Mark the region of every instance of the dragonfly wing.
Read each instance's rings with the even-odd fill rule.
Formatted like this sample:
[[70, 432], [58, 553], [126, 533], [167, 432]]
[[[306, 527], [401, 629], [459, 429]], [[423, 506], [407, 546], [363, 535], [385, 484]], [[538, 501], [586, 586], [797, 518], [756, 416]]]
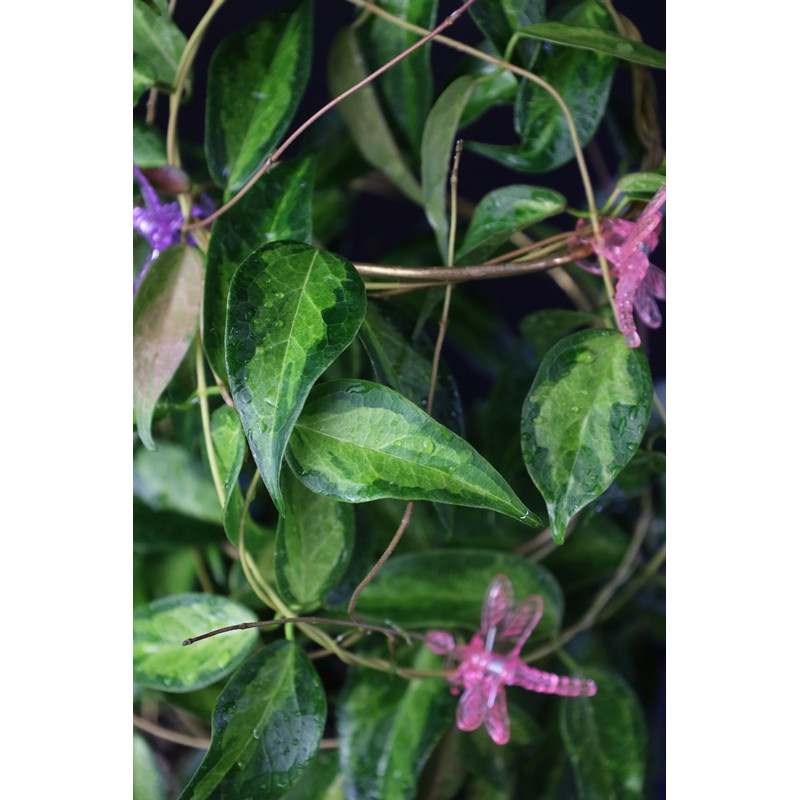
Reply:
[[513, 606], [513, 589], [511, 583], [507, 577], [501, 574], [496, 576], [492, 581], [485, 597], [482, 609], [481, 630], [487, 638], [490, 631], [497, 628], [507, 613]]
[[488, 732], [495, 743], [499, 745], [504, 745], [509, 741], [510, 733], [510, 725], [507, 711], [506, 698], [504, 687], [501, 685], [496, 694], [494, 703], [487, 711], [485, 721], [485, 725]]
[[483, 686], [478, 685], [466, 689], [462, 694], [457, 707], [456, 718], [457, 726], [464, 731], [476, 730], [482, 723], [486, 717], [488, 698]]
[[645, 284], [643, 282], [636, 290], [634, 296], [634, 306], [636, 311], [644, 323], [652, 328], [657, 328], [661, 325], [662, 317], [659, 309], [652, 295]]
[[537, 595], [531, 595], [519, 605], [510, 610], [502, 620], [500, 628], [500, 638], [506, 640], [516, 639], [516, 643], [511, 651], [510, 655], [517, 656], [540, 620], [543, 612], [543, 599]]

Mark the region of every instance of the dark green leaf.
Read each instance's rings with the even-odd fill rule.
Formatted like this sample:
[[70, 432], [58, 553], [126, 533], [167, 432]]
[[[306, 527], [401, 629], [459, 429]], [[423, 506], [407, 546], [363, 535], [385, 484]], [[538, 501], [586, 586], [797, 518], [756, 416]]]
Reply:
[[616, 193], [624, 193], [628, 195], [630, 199], [636, 200], [649, 201], [655, 193], [665, 184], [666, 176], [658, 173], [629, 173], [621, 178], [617, 183], [615, 190]]
[[250, 657], [230, 679], [221, 693], [214, 710], [211, 746], [190, 783], [180, 796], [180, 800], [205, 800], [211, 798], [244, 800], [249, 797], [271, 800], [281, 797], [300, 775], [318, 748], [326, 717], [326, 699], [318, 675], [305, 653], [294, 644], [284, 640], [272, 644]]
[[585, 676], [596, 680], [598, 691], [594, 697], [566, 698], [560, 701], [560, 732], [572, 763], [575, 782], [580, 800], [632, 800], [643, 797], [646, 750], [646, 727], [642, 710], [636, 695], [620, 677], [610, 672], [588, 669]]
[[[522, 140], [518, 145], [468, 144], [470, 148], [512, 169], [527, 172], [544, 172], [557, 168], [574, 158], [575, 150], [564, 113], [549, 91], [524, 79], [520, 84], [515, 107], [515, 127]], [[616, 63], [614, 57], [585, 50], [554, 45], [541, 53], [536, 64], [536, 74], [549, 83], [561, 96], [571, 113], [581, 147], [585, 146], [594, 135], [605, 112]], [[573, 8], [564, 18], [565, 22], [592, 28], [613, 30], [613, 22], [607, 10], [595, 0], [586, 0]]]
[[133, 800], [166, 800], [167, 796], [165, 780], [160, 771], [154, 754], [146, 740], [140, 735], [134, 732], [133, 737]]
[[209, 65], [205, 143], [209, 172], [216, 183], [232, 192], [239, 190], [265, 162], [287, 130], [302, 98], [310, 72], [312, 45], [312, 10], [310, 1], [305, 1], [286, 10], [281, 10], [227, 37], [216, 50]]
[[[418, 777], [431, 752], [451, 719], [453, 704], [443, 680], [422, 679], [410, 680], [363, 668], [355, 668], [351, 672], [338, 707], [337, 725], [342, 751], [342, 763], [346, 795], [351, 798], [379, 798], [383, 800], [408, 800], [415, 796]], [[413, 663], [415, 669], [433, 669], [439, 667], [440, 659], [424, 648], [420, 648]]]
[[275, 569], [278, 589], [286, 602], [294, 608], [304, 611], [318, 608], [325, 594], [339, 581], [348, 565], [353, 549], [355, 522], [353, 507], [309, 491], [289, 472], [285, 480], [286, 515], [279, 520], [275, 549]]
[[470, 222], [467, 232], [455, 258], [457, 264], [480, 264], [516, 233], [533, 224], [561, 212], [566, 206], [566, 199], [558, 192], [542, 187], [523, 185], [513, 185], [491, 191], [481, 199]]
[[142, 168], [162, 166], [167, 164], [165, 137], [156, 126], [147, 124], [135, 118], [133, 125], [133, 163]]
[[554, 539], [562, 544], [569, 519], [581, 508], [604, 492], [637, 450], [646, 429], [652, 400], [652, 382], [646, 358], [641, 350], [628, 347], [622, 334], [616, 331], [595, 329], [576, 333], [563, 339], [550, 350], [543, 361], [524, 404], [521, 424], [523, 457], [530, 475], [546, 501]]
[[[433, 77], [430, 62], [430, 45], [426, 45], [409, 55], [377, 79], [376, 85], [398, 127], [416, 155], [419, 155], [421, 137], [426, 115], [431, 103]], [[357, 30], [371, 72], [380, 67], [418, 41], [420, 36], [374, 15]], [[428, 29], [435, 27], [437, 0], [378, 0], [377, 4], [397, 18], [409, 23]]]
[[[423, 330], [413, 341], [404, 334], [410, 334], [409, 326], [398, 310], [385, 303], [370, 301], [367, 308], [367, 313], [359, 334], [376, 375], [377, 381], [393, 389], [414, 402], [422, 409], [426, 409], [432, 366], [433, 347]], [[433, 418], [460, 435], [464, 434], [463, 408], [457, 386], [445, 363], [440, 360], [437, 375]]]
[[[460, 128], [463, 128], [480, 118], [485, 112], [500, 105], [514, 102], [518, 89], [518, 79], [515, 74], [506, 69], [499, 68], [495, 65], [482, 59], [474, 58], [469, 61], [469, 74], [476, 78], [473, 89], [461, 116]], [[496, 57], [502, 55], [486, 40], [477, 48]]]
[[[365, 160], [370, 164], [385, 173], [405, 195], [422, 206], [422, 191], [417, 180], [405, 162], [401, 152], [381, 111], [374, 87], [369, 84], [338, 103], [337, 108]], [[331, 96], [337, 96], [367, 77], [368, 73], [353, 30], [347, 27], [337, 35], [331, 47], [328, 66], [328, 73]]]
[[155, 81], [155, 71], [148, 61], [142, 57], [134, 54], [133, 61], [133, 105], [135, 106], [142, 94], [150, 88]]
[[533, 594], [541, 595], [545, 604], [543, 616], [533, 635], [533, 640], [549, 637], [559, 629], [563, 610], [563, 599], [559, 585], [547, 570], [518, 556], [486, 550], [456, 548], [393, 556], [359, 597], [358, 613], [366, 619], [390, 621], [404, 628], [435, 627], [463, 627], [474, 632], [480, 628], [482, 603], [491, 580], [498, 574], [504, 574], [511, 580], [517, 602]]
[[350, 502], [363, 502], [384, 497], [426, 500], [495, 510], [533, 526], [540, 524], [538, 518], [524, 506], [505, 481], [468, 443], [435, 421], [408, 399], [388, 388], [367, 381], [351, 380], [324, 383], [312, 391], [293, 432], [287, 457], [292, 468], [309, 489]]
[[519, 329], [523, 339], [535, 347], [537, 356], [540, 361], [554, 344], [576, 329], [596, 323], [599, 318], [594, 314], [585, 312], [561, 309], [547, 309], [528, 314], [519, 324]]
[[216, 375], [223, 381], [227, 380], [224, 349], [224, 328], [227, 310], [228, 293], [232, 276], [243, 260], [260, 246], [268, 242], [287, 239], [309, 243], [311, 239], [311, 202], [313, 183], [313, 160], [309, 159], [282, 162], [261, 180], [234, 206], [213, 224], [207, 254], [204, 291], [203, 316], [203, 341], [205, 352]]
[[[541, 22], [545, 17], [545, 0], [500, 0], [500, 2], [477, 2], [471, 6], [469, 12], [486, 36], [490, 39], [501, 54], [505, 52], [510, 39], [515, 32], [531, 24]], [[538, 43], [522, 39], [517, 43], [515, 52], [521, 63], [527, 67], [532, 64], [538, 51]]]
[[222, 627], [239, 623], [256, 621], [256, 617], [248, 608], [225, 597], [203, 594], [185, 594], [164, 598], [133, 610], [133, 650], [134, 684], [171, 692], [187, 692], [210, 684], [229, 674], [246, 656], [258, 637], [255, 630], [235, 631], [218, 635], [185, 647], [181, 645], [185, 639]]
[[309, 761], [305, 770], [284, 796], [284, 800], [345, 800], [342, 778], [339, 769], [338, 750], [320, 750], [314, 758]]
[[234, 492], [238, 488], [238, 477], [245, 457], [246, 445], [244, 432], [235, 410], [226, 405], [215, 410], [211, 418], [211, 436], [218, 467], [223, 484], [226, 506]]
[[227, 368], [233, 401], [240, 416], [259, 471], [279, 511], [284, 512], [279, 480], [284, 452], [293, 427], [314, 382], [354, 338], [365, 314], [366, 299], [363, 281], [351, 264], [341, 257], [296, 242], [278, 242], [264, 245], [247, 257], [234, 275], [229, 292], [225, 347]]
[[133, 544], [135, 552], [162, 553], [173, 551], [180, 548], [202, 546], [208, 544], [218, 544], [221, 539], [220, 524], [213, 524], [170, 511], [156, 511], [134, 496], [133, 511]]
[[596, 52], [608, 54], [627, 61], [661, 69], [666, 69], [666, 58], [663, 52], [637, 41], [629, 39], [613, 31], [607, 31], [550, 21], [526, 26], [518, 32], [524, 36], [549, 41], [563, 45], [591, 50]]
[[203, 261], [197, 250], [185, 245], [175, 245], [166, 249], [152, 262], [134, 298], [133, 309], [133, 397], [138, 433], [145, 446], [152, 450], [155, 446], [151, 431], [152, 418], [157, 400], [169, 383], [187, 352], [197, 330], [202, 296]]
[[156, 511], [172, 511], [197, 519], [219, 524], [221, 519], [220, 503], [213, 485], [202, 464], [180, 445], [160, 441], [158, 449], [155, 453], [139, 447], [135, 452], [133, 464], [133, 493]]
[[446, 263], [448, 256], [448, 242], [449, 222], [446, 214], [448, 177], [452, 166], [453, 145], [460, 118], [476, 82], [469, 74], [457, 79], [444, 90], [432, 108], [426, 122], [422, 139], [422, 160], [421, 164], [422, 186], [426, 216], [434, 232], [441, 256]]
[[[173, 22], [169, 14], [167, 0], [153, 0], [149, 3], [142, 0], [133, 0], [133, 53], [148, 63], [157, 81], [169, 87], [173, 87], [178, 64], [186, 44], [186, 38]], [[185, 86], [186, 92], [190, 90], [191, 84], [188, 79]]]

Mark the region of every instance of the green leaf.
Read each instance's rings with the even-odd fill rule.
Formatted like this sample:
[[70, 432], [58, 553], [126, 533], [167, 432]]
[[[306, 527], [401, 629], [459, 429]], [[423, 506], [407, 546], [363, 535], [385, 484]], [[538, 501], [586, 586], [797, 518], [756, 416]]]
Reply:
[[[408, 398], [421, 408], [426, 410], [432, 365], [433, 345], [422, 330], [413, 340], [403, 335], [411, 333], [409, 323], [398, 310], [387, 303], [370, 301], [359, 335], [367, 353], [378, 381]], [[444, 361], [440, 360], [437, 375], [433, 418], [462, 436], [465, 429], [461, 399], [454, 380]]]
[[140, 56], [134, 54], [133, 61], [133, 105], [135, 106], [142, 94], [150, 88], [155, 81], [155, 71], [148, 61]]
[[442, 259], [446, 262], [448, 257], [448, 243], [449, 221], [446, 213], [448, 177], [452, 166], [453, 144], [461, 116], [476, 82], [472, 76], [465, 75], [452, 82], [442, 93], [431, 110], [426, 121], [422, 138], [422, 159], [421, 163], [422, 187], [426, 216], [434, 232]]
[[572, 763], [574, 778], [580, 800], [599, 798], [606, 800], [632, 800], [643, 797], [646, 751], [646, 726], [643, 713], [636, 695], [620, 677], [610, 672], [588, 669], [584, 676], [593, 678], [599, 689], [594, 697], [566, 698], [560, 701], [559, 718], [560, 733]]
[[[433, 76], [430, 60], [430, 43], [409, 55], [377, 79], [376, 86], [399, 130], [410, 145], [414, 153], [418, 156], [425, 117], [431, 104]], [[418, 41], [420, 36], [374, 15], [358, 28], [358, 34], [370, 71], [376, 70]], [[438, 0], [377, 0], [379, 5], [398, 19], [428, 29], [435, 26]]]
[[205, 800], [209, 798], [225, 798], [271, 800], [282, 797], [303, 771], [318, 749], [326, 717], [325, 694], [315, 669], [303, 651], [293, 643], [284, 640], [272, 644], [250, 657], [229, 680], [220, 695], [214, 710], [211, 745], [196, 773], [180, 796], [180, 800]]
[[260, 181], [234, 206], [213, 224], [207, 254], [205, 277], [203, 311], [203, 342], [206, 355], [216, 375], [223, 381], [227, 380], [224, 347], [224, 329], [227, 310], [228, 293], [232, 276], [243, 260], [261, 245], [273, 241], [288, 239], [311, 243], [311, 201], [313, 185], [313, 158], [280, 162], [270, 174]]
[[[374, 167], [380, 170], [408, 197], [419, 205], [423, 205], [422, 192], [419, 183], [407, 165], [382, 112], [373, 86], [368, 84], [339, 103], [337, 109], [365, 160]], [[328, 77], [331, 96], [337, 96], [363, 80], [368, 74], [354, 31], [348, 27], [338, 33], [331, 46], [328, 65]]]
[[209, 685], [227, 675], [241, 663], [255, 642], [257, 635], [255, 630], [235, 631], [218, 635], [185, 647], [181, 644], [185, 639], [202, 634], [214, 629], [240, 623], [256, 621], [256, 617], [248, 608], [225, 597], [190, 593], [163, 598], [133, 611], [133, 650], [134, 684], [170, 692], [186, 692]]
[[491, 191], [478, 203], [464, 239], [456, 255], [455, 262], [459, 264], [481, 263], [511, 238], [514, 234], [535, 223], [561, 212], [566, 206], [566, 199], [558, 192], [542, 187], [522, 185], [513, 185]]
[[[415, 796], [418, 777], [431, 752], [450, 722], [453, 706], [443, 680], [419, 679], [409, 680], [363, 668], [355, 668], [350, 673], [338, 707], [337, 726], [341, 745], [345, 790], [348, 797], [379, 798], [383, 800], [408, 800]], [[413, 663], [415, 669], [434, 669], [440, 666], [440, 659], [424, 648], [420, 648]]]
[[[575, 152], [566, 119], [559, 105], [548, 91], [524, 79], [520, 84], [515, 107], [515, 128], [522, 140], [518, 145], [499, 145], [468, 143], [468, 147], [512, 169], [527, 172], [543, 172], [555, 169], [574, 158]], [[536, 63], [536, 74], [549, 83], [561, 96], [571, 113], [581, 147], [585, 146], [593, 137], [605, 112], [616, 63], [613, 57], [590, 51], [554, 45], [540, 53]], [[564, 18], [565, 22], [592, 28], [613, 30], [613, 22], [607, 10], [595, 0], [586, 0], [573, 8]]]
[[649, 201], [652, 197], [666, 182], [666, 176], [658, 173], [630, 173], [620, 178], [615, 187], [615, 193], [624, 193], [634, 200]]
[[338, 751], [320, 750], [314, 758], [309, 761], [305, 770], [284, 796], [284, 800], [345, 800], [345, 796], [339, 766]]
[[[478, 119], [487, 111], [495, 107], [514, 102], [518, 89], [519, 80], [515, 74], [506, 69], [502, 69], [482, 59], [470, 58], [468, 62], [468, 73], [476, 79], [473, 90], [461, 115], [460, 128], [464, 128]], [[496, 57], [502, 56], [487, 40], [480, 44], [478, 49]]]
[[139, 499], [134, 496], [133, 509], [133, 552], [166, 553], [182, 548], [203, 546], [209, 544], [219, 544], [221, 540], [219, 524], [212, 524], [173, 511], [156, 511]]
[[[186, 39], [170, 17], [167, 0], [133, 0], [133, 54], [148, 64], [154, 75], [155, 80], [169, 87], [173, 87], [178, 64], [186, 44]], [[190, 92], [191, 84], [188, 78], [184, 89]]]
[[598, 319], [597, 315], [585, 312], [562, 309], [545, 309], [528, 315], [519, 322], [519, 329], [523, 339], [535, 348], [537, 357], [540, 361], [554, 344], [576, 329], [582, 327], [596, 323]]
[[355, 527], [354, 507], [309, 491], [288, 472], [285, 483], [286, 515], [279, 520], [275, 549], [275, 569], [278, 589], [283, 598], [290, 606], [305, 611], [319, 607], [326, 592], [336, 584], [344, 573], [352, 555]]
[[615, 32], [566, 24], [555, 21], [549, 21], [526, 26], [519, 31], [522, 36], [550, 41], [558, 44], [605, 53], [630, 62], [666, 70], [666, 57], [664, 53], [639, 41], [632, 40]]
[[532, 640], [546, 638], [559, 630], [563, 611], [563, 597], [558, 583], [546, 569], [519, 556], [488, 550], [449, 548], [438, 550], [393, 556], [361, 594], [358, 603], [358, 613], [366, 620], [389, 621], [403, 628], [461, 627], [474, 631], [480, 628], [483, 599], [491, 581], [498, 574], [504, 574], [511, 580], [517, 603], [532, 594], [540, 595], [545, 603], [543, 616], [532, 636]]
[[[533, 23], [537, 23], [545, 19], [545, 0], [500, 0], [500, 2], [477, 2], [470, 7], [469, 13], [484, 33], [492, 42], [500, 53], [504, 53], [513, 33]], [[538, 43], [522, 39], [516, 44], [515, 53], [522, 64], [527, 67], [533, 63], [539, 48]]]
[[343, 258], [297, 242], [278, 242], [264, 245], [247, 257], [234, 275], [229, 292], [225, 347], [227, 368], [233, 401], [240, 416], [259, 471], [280, 513], [285, 513], [279, 480], [284, 452], [293, 427], [314, 382], [354, 338], [365, 314], [366, 298], [363, 282], [353, 266]]
[[208, 81], [205, 146], [209, 172], [216, 183], [232, 192], [239, 190], [266, 161], [287, 130], [302, 98], [310, 72], [312, 45], [312, 4], [306, 1], [272, 14], [258, 22], [228, 36], [217, 48], [210, 62]]
[[517, 497], [500, 474], [465, 441], [435, 421], [408, 399], [390, 389], [367, 381], [345, 380], [321, 384], [312, 391], [293, 432], [287, 457], [292, 468], [309, 489], [350, 502], [362, 502], [386, 497], [409, 500], [425, 500], [490, 509], [516, 518], [535, 527], [541, 522]]
[[530, 475], [546, 501], [554, 539], [563, 544], [567, 523], [576, 512], [604, 492], [637, 450], [649, 419], [653, 388], [647, 361], [642, 350], [629, 348], [623, 335], [617, 331], [593, 329], [576, 333], [562, 340], [549, 351], [543, 361], [524, 404], [521, 427], [523, 457]]
[[167, 796], [166, 785], [164, 778], [160, 771], [155, 756], [146, 740], [134, 731], [133, 738], [133, 800], [166, 800]]
[[135, 495], [156, 511], [172, 511], [197, 519], [219, 524], [221, 511], [215, 489], [202, 464], [180, 445], [160, 441], [158, 449], [155, 453], [139, 447], [135, 452], [133, 463], [133, 490]]
[[202, 296], [203, 261], [197, 250], [185, 245], [175, 245], [166, 249], [152, 262], [139, 287], [133, 303], [133, 398], [138, 434], [148, 449], [155, 449], [151, 431], [153, 413], [158, 399], [169, 383], [187, 352], [197, 330]]
[[164, 136], [156, 126], [134, 119], [133, 126], [133, 163], [142, 168], [162, 166], [167, 164], [166, 149], [166, 144]]
[[235, 410], [226, 405], [215, 410], [211, 418], [211, 438], [220, 474], [223, 480], [225, 506], [229, 502], [233, 493], [239, 488], [238, 479], [244, 460], [246, 449], [246, 444], [244, 432]]

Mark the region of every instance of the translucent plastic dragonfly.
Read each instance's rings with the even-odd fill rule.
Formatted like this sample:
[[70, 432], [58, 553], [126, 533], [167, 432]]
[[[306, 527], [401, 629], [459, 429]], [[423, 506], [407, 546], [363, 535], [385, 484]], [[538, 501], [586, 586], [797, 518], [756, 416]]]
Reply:
[[[666, 296], [664, 272], [650, 262], [649, 255], [657, 247], [663, 215], [660, 210], [667, 200], [665, 183], [656, 193], [636, 221], [604, 216], [600, 221], [600, 237], [594, 237], [584, 220], [580, 220], [573, 236], [569, 239], [568, 244], [572, 249], [590, 243], [597, 255], [602, 254], [608, 260], [611, 277], [617, 279], [614, 300], [620, 320], [620, 327], [630, 347], [638, 347], [641, 342], [635, 326], [633, 314], [634, 309], [645, 324], [652, 328], [658, 328], [663, 320], [655, 299], [664, 300]], [[578, 265], [590, 272], [601, 275], [600, 266], [580, 259]]]
[[543, 611], [543, 600], [537, 595], [532, 595], [515, 607], [512, 585], [505, 575], [497, 575], [491, 582], [483, 604], [481, 628], [467, 645], [457, 645], [452, 635], [443, 631], [431, 631], [426, 636], [426, 644], [436, 654], [449, 656], [459, 663], [449, 680], [454, 694], [461, 694], [457, 709], [456, 719], [458, 727], [465, 731], [475, 730], [483, 723], [495, 743], [502, 745], [509, 741], [509, 723], [504, 686], [513, 684], [532, 691], [568, 696], [593, 696], [597, 690], [595, 682], [546, 673], [525, 664], [519, 659], [522, 648], [541, 618]]

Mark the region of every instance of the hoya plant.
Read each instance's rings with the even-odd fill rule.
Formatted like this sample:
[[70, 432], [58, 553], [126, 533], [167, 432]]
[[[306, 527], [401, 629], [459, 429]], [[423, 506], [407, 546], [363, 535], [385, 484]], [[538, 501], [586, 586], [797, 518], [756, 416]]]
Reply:
[[139, 800], [273, 799], [633, 798], [658, 796], [663, 780], [664, 671], [665, 437], [663, 331], [666, 182], [659, 99], [666, 54], [642, 39], [644, 7], [603, 0], [319, 0], [197, 3], [133, 0], [133, 296], [134, 796]]

